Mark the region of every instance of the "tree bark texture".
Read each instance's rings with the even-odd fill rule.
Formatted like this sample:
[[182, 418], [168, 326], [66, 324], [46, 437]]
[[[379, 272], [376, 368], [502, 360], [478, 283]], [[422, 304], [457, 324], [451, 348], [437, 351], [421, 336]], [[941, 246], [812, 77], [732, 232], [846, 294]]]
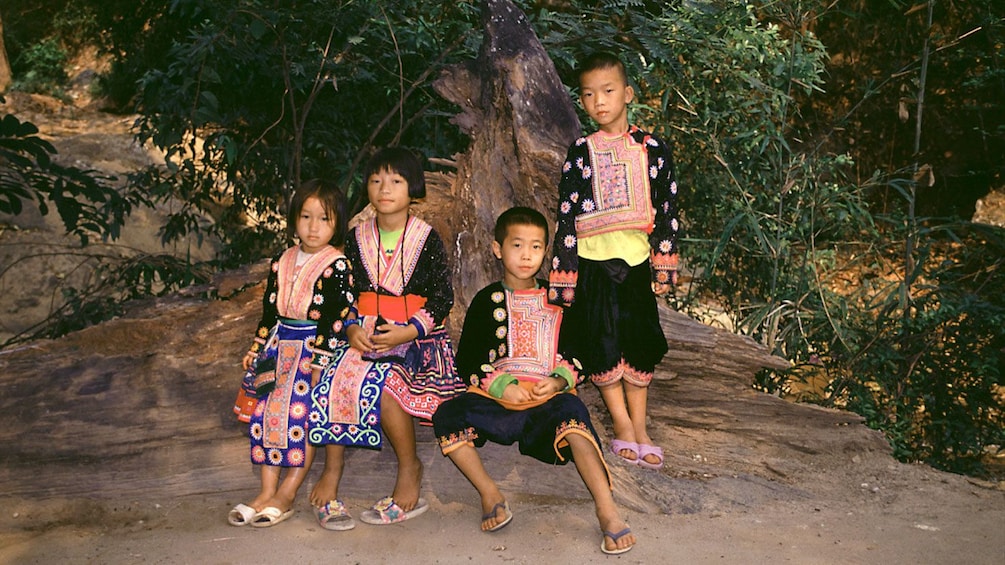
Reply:
[[12, 74], [5, 46], [3, 34], [3, 28], [2, 13], [0, 13], [0, 93], [4, 93], [10, 85], [12, 78]]
[[537, 209], [550, 219], [555, 218], [558, 180], [567, 147], [582, 131], [572, 103], [558, 77], [555, 67], [521, 11], [508, 0], [486, 0], [482, 3], [483, 45], [477, 60], [447, 69], [433, 84], [437, 92], [462, 110], [451, 120], [472, 139], [468, 151], [456, 160], [457, 171], [451, 182], [451, 192], [461, 204], [460, 213], [442, 235], [445, 241], [453, 242], [455, 307], [450, 315], [453, 332], [459, 332], [468, 303], [482, 287], [501, 277], [502, 271], [491, 251], [496, 216], [511, 206], [520, 205]]

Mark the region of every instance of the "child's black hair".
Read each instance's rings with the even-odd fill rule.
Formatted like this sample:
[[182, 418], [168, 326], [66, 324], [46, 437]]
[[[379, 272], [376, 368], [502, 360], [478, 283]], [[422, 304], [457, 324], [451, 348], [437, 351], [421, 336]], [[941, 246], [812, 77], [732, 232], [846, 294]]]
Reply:
[[604, 51], [598, 51], [589, 54], [579, 61], [576, 70], [577, 80], [581, 81], [583, 75], [592, 71], [616, 67], [624, 83], [628, 84], [627, 72], [623, 61], [616, 55], [610, 52]]
[[423, 166], [419, 157], [411, 151], [402, 147], [385, 147], [373, 155], [366, 164], [363, 171], [363, 182], [365, 188], [371, 176], [384, 170], [392, 171], [402, 176], [408, 184], [408, 194], [410, 198], [422, 198], [426, 196], [426, 191]]
[[307, 199], [314, 197], [318, 198], [329, 218], [334, 218], [334, 233], [329, 243], [334, 246], [339, 248], [344, 245], [348, 230], [347, 205], [345, 196], [336, 184], [320, 179], [312, 179], [302, 183], [294, 193], [290, 204], [287, 221], [287, 233], [291, 238], [296, 236], [296, 224], [299, 216]]
[[496, 242], [501, 246], [504, 242], [510, 226], [517, 225], [531, 225], [543, 229], [545, 234], [545, 245], [547, 245], [550, 237], [548, 223], [544, 215], [534, 209], [527, 207], [517, 206], [504, 211], [497, 219], [494, 230], [494, 237]]

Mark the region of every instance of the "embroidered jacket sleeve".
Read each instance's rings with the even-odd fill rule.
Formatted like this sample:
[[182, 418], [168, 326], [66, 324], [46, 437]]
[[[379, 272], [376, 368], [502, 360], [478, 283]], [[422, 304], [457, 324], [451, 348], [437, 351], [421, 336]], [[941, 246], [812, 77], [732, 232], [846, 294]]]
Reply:
[[416, 327], [421, 338], [443, 323], [453, 306], [453, 292], [447, 255], [441, 239], [435, 230], [430, 230], [414, 270], [404, 289], [404, 294], [416, 294], [426, 298], [425, 306], [409, 318], [409, 323]]
[[350, 230], [347, 236], [344, 252], [349, 264], [358, 272], [353, 277], [350, 283], [354, 296], [354, 300], [351, 305], [349, 313], [351, 318], [355, 318], [359, 316], [356, 302], [360, 293], [371, 289], [366, 270], [361, 268], [361, 261], [357, 233], [358, 227]]
[[655, 213], [653, 229], [649, 236], [651, 251], [650, 261], [653, 281], [662, 284], [676, 284], [679, 257], [678, 252], [678, 243], [679, 221], [677, 199], [677, 186], [671, 150], [663, 140], [640, 130], [636, 135], [641, 136], [640, 142], [644, 143], [648, 152], [650, 187], [653, 209]]
[[359, 276], [353, 277], [352, 288], [356, 295], [370, 288], [369, 281], [364, 269], [360, 269], [361, 261], [359, 250], [359, 245], [357, 235], [357, 227], [348, 232], [344, 250], [345, 256], [351, 266], [359, 271]]
[[282, 252], [271, 260], [270, 268], [262, 301], [262, 316], [257, 327], [254, 339], [249, 351], [257, 357], [264, 347], [269, 333], [278, 321], [278, 311], [277, 307], [279, 271], [279, 260], [282, 256]]
[[335, 340], [346, 340], [344, 321], [355, 299], [353, 288], [353, 273], [351, 263], [344, 257], [340, 257], [329, 265], [315, 283], [312, 303], [308, 310], [308, 319], [317, 322], [317, 331], [312, 362], [312, 367], [323, 369], [329, 364], [334, 354]]
[[[500, 322], [494, 319], [493, 311], [500, 307], [505, 311], [505, 303], [499, 304], [492, 301], [493, 296], [500, 297], [503, 290], [502, 285], [497, 282], [482, 289], [472, 300], [467, 310], [455, 360], [458, 375], [468, 383], [487, 390], [486, 378], [494, 371], [490, 364], [498, 358], [500, 346], [504, 348], [504, 336], [500, 337], [495, 334]], [[505, 323], [505, 313], [501, 315]]]
[[578, 242], [576, 228], [576, 218], [580, 199], [592, 193], [592, 171], [586, 137], [580, 137], [570, 146], [563, 166], [559, 189], [558, 208], [551, 269], [549, 276], [549, 302], [560, 305], [570, 306], [575, 300], [575, 292], [578, 276]]

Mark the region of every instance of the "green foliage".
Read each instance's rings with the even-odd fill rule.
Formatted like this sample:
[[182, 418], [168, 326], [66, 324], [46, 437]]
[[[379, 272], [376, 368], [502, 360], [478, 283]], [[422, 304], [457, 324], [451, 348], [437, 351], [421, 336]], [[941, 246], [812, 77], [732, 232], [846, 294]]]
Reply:
[[[0, 344], [0, 348], [29, 339], [58, 336], [116, 316], [122, 312], [124, 301], [147, 296], [156, 296], [208, 280], [209, 266], [193, 265], [188, 259], [165, 255], [147, 255], [130, 251], [106, 254], [85, 251], [94, 238], [108, 242], [117, 239], [126, 218], [135, 207], [152, 204], [142, 189], [118, 189], [111, 184], [116, 179], [99, 175], [92, 171], [60, 165], [53, 161], [57, 150], [40, 136], [34, 123], [20, 121], [15, 115], [5, 114], [0, 121], [0, 213], [16, 216], [23, 211], [25, 203], [33, 201], [44, 216], [53, 210], [59, 215], [67, 232], [77, 236], [82, 249], [62, 253], [79, 257], [81, 268], [93, 269], [85, 285], [61, 287], [62, 300], [44, 323]], [[5, 265], [0, 271], [0, 279], [8, 275], [13, 265]]]
[[68, 78], [66, 71], [68, 61], [85, 47], [92, 46], [101, 47], [103, 34], [99, 26], [90, 0], [6, 0], [3, 8], [5, 47], [11, 64], [14, 81], [11, 89], [27, 92], [50, 95], [65, 99], [64, 89]]
[[167, 151], [171, 169], [154, 180], [157, 198], [173, 198], [186, 204], [171, 217], [162, 234], [166, 242], [204, 229], [198, 218], [211, 215], [215, 221], [207, 227], [228, 244], [224, 260], [229, 264], [245, 262], [281, 245], [285, 204], [302, 178], [323, 177], [339, 180], [349, 194], [361, 162], [375, 146], [394, 143], [419, 148], [432, 155], [451, 154], [462, 142], [456, 128], [447, 124], [451, 108], [432, 92], [430, 83], [445, 64], [471, 54], [470, 23], [477, 15], [467, 4], [451, 5], [425, 1], [400, 3], [391, 11], [376, 3], [310, 1], [288, 8], [270, 8], [252, 1], [208, 2], [193, 0], [173, 4], [179, 21], [197, 21], [170, 50], [165, 64], [149, 70], [141, 83], [139, 137]]
[[[690, 266], [698, 275], [685, 305], [693, 304], [698, 292], [705, 303], [712, 298], [732, 320], [733, 326], [755, 337], [784, 356], [797, 357], [807, 353], [804, 335], [809, 311], [818, 309], [823, 301], [821, 263], [833, 260], [841, 245], [870, 229], [872, 222], [857, 190], [844, 176], [851, 163], [847, 156], [815, 153], [815, 147], [798, 142], [799, 97], [811, 96], [821, 88], [826, 52], [813, 34], [784, 30], [748, 5], [731, 3], [716, 10], [681, 9], [660, 20], [667, 32], [667, 47], [679, 64], [673, 67], [654, 66], [646, 81], [664, 87], [650, 96], [661, 106], [638, 111], [640, 118], [655, 120], [665, 113], [671, 116], [663, 132], [674, 141], [683, 187], [683, 206], [689, 238], [685, 244]], [[772, 14], [777, 20], [790, 15]]]
[[[61, 294], [59, 305], [45, 321], [0, 344], [1, 348], [31, 339], [54, 338], [124, 314], [130, 300], [167, 295], [180, 289], [207, 282], [213, 270], [209, 265], [194, 265], [186, 259], [164, 254], [125, 253], [75, 250], [63, 253], [77, 259], [78, 265], [74, 270], [89, 269], [89, 274], [81, 284], [60, 287], [57, 291]], [[6, 268], [0, 271], [0, 278], [6, 275]]]
[[[943, 468], [974, 472], [984, 451], [1002, 445], [1001, 330], [1000, 248], [991, 236], [965, 237], [955, 228], [956, 243], [946, 247], [945, 236], [911, 249], [912, 260], [899, 266], [891, 250], [906, 241], [937, 235], [927, 220], [877, 218], [871, 196], [884, 183], [859, 181], [853, 158], [803, 126], [824, 93], [827, 54], [821, 41], [811, 33], [805, 3], [759, 5], [690, 3], [650, 16], [665, 33], [650, 32], [645, 23], [625, 17], [635, 35], [620, 41], [618, 29], [599, 33], [625, 52], [642, 97], [632, 117], [675, 143], [687, 237], [682, 245], [694, 278], [688, 296], [680, 297], [680, 307], [699, 313], [711, 303], [725, 311], [735, 329], [754, 337], [801, 368], [818, 362], [834, 381], [819, 401], [851, 408], [866, 415], [870, 424], [886, 432], [899, 458], [923, 460]], [[760, 374], [758, 387], [781, 393], [795, 374]], [[885, 185], [913, 200], [901, 173], [895, 172]], [[906, 285], [885, 282], [905, 269], [912, 273]], [[587, 41], [581, 48], [610, 45], [606, 40]], [[902, 301], [906, 292], [915, 296], [908, 305]]]
[[[1005, 3], [994, 0], [971, 0], [967, 2], [935, 2], [932, 26], [928, 28], [925, 3], [897, 0], [886, 2], [855, 2], [820, 11], [813, 24], [833, 57], [828, 65], [829, 87], [805, 113], [810, 127], [828, 136], [820, 140], [833, 150], [851, 153], [857, 165], [855, 182], [866, 185], [876, 170], [888, 174], [915, 162], [932, 165], [938, 182], [921, 190], [916, 203], [920, 214], [971, 217], [974, 202], [991, 188], [1001, 186], [1005, 165], [1005, 104], [1000, 103], [1005, 93], [1005, 68]], [[877, 183], [868, 198], [883, 212], [901, 204], [891, 184]], [[913, 142], [918, 124], [922, 45], [927, 37], [930, 47], [921, 112], [921, 139], [916, 151]]]
[[849, 318], [844, 340], [857, 346], [854, 351], [832, 346], [833, 364], [846, 369], [832, 384], [832, 397], [867, 417], [869, 425], [886, 431], [899, 458], [925, 461], [956, 472], [978, 473], [987, 450], [1005, 444], [1005, 331], [1005, 229], [963, 223], [933, 224], [922, 229], [922, 246], [918, 249], [917, 285], [911, 289], [910, 306], [906, 312], [901, 306], [901, 285], [892, 285], [874, 292], [862, 292], [863, 313]]
[[12, 67], [15, 72], [16, 79], [12, 85], [13, 89], [35, 93], [60, 94], [67, 79], [65, 69], [67, 54], [55, 38], [44, 39], [25, 50], [18, 59], [13, 62]]
[[4, 0], [1, 14], [3, 18], [5, 46], [12, 63], [18, 61], [21, 55], [28, 47], [37, 43], [40, 39], [52, 37], [52, 23], [55, 15], [65, 2], [61, 0], [57, 1], [41, 0]]
[[52, 20], [53, 36], [59, 40], [69, 51], [74, 52], [85, 46], [100, 44], [101, 31], [97, 19], [95, 7], [81, 0], [66, 3], [54, 16]]

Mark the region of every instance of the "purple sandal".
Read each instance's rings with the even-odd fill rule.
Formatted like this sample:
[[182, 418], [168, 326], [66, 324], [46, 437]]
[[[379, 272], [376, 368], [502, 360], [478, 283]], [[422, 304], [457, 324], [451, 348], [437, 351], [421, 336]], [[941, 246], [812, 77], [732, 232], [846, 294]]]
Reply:
[[[664, 457], [662, 448], [657, 446], [645, 444], [641, 444], [639, 447], [639, 457], [637, 463], [640, 466], [650, 469], [659, 469], [663, 467], [664, 463]], [[648, 455], [654, 455], [659, 459], [658, 463], [650, 463], [643, 458]]]
[[[637, 464], [640, 459], [640, 447], [638, 443], [615, 439], [611, 443], [611, 449], [612, 453], [628, 463], [633, 465]], [[626, 458], [619, 453], [624, 450], [628, 450], [635, 455], [634, 459]]]

